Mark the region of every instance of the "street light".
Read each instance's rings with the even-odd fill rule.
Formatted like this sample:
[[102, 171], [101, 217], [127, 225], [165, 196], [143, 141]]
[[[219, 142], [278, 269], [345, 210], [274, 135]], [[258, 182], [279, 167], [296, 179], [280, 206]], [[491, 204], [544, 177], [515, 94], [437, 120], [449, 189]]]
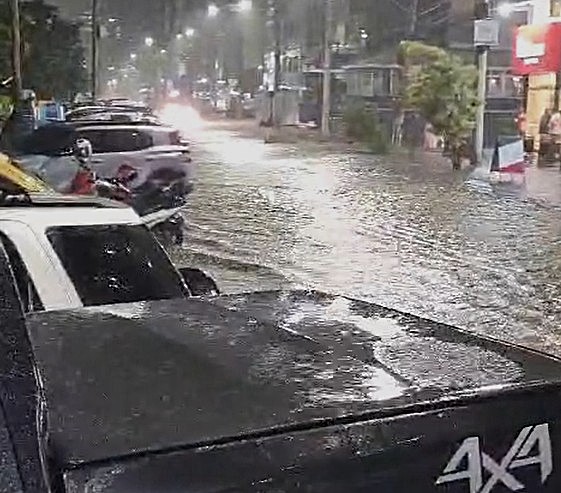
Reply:
[[506, 18], [510, 16], [514, 9], [512, 4], [510, 3], [505, 3], [507, 2], [499, 4], [499, 5], [497, 9], [498, 14], [502, 17]]
[[145, 40], [145, 45], [148, 47], [152, 47], [154, 44], [154, 39], [151, 37], [146, 37]]
[[185, 36], [187, 36], [189, 38], [193, 37], [195, 33], [195, 30], [192, 28], [187, 28], [185, 32]]
[[183, 38], [183, 34], [182, 33], [178, 33], [177, 35], [176, 33], [176, 38], [177, 40], [181, 40]]
[[527, 0], [522, 0], [524, 1], [512, 2], [504, 1], [498, 5], [497, 9], [497, 13], [498, 13], [500, 17], [507, 18], [512, 14], [517, 11], [527, 11], [529, 7], [533, 4]]
[[167, 53], [167, 50], [165, 49], [161, 49], [160, 52], [162, 55], [163, 55]]
[[133, 61], [135, 61], [137, 58], [137, 54], [135, 53], [131, 53], [130, 55], [130, 59]]
[[241, 12], [247, 12], [251, 11], [253, 6], [252, 1], [253, 0], [239, 0], [238, 6], [238, 10]]
[[208, 16], [211, 17], [215, 17], [217, 16], [219, 12], [219, 8], [214, 4], [209, 4], [208, 9]]

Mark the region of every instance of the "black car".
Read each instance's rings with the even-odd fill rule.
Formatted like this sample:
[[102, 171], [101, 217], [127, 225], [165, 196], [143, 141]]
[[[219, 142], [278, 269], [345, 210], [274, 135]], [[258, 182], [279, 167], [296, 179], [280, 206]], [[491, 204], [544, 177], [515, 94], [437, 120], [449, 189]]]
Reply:
[[558, 460], [561, 455], [561, 364], [556, 359], [365, 302], [313, 292], [269, 292], [208, 298], [168, 300], [30, 315], [24, 321], [4, 252], [0, 250], [2, 336], [1, 340], [0, 446], [2, 462], [0, 491], [96, 493], [265, 492], [501, 493], [510, 491], [559, 492], [561, 483]]

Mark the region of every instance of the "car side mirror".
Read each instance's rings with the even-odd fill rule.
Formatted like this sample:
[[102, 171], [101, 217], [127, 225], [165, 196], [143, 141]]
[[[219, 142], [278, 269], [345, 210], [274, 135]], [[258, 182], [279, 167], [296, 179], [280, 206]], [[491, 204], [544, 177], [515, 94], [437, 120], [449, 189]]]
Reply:
[[80, 138], [76, 142], [74, 146], [73, 153], [77, 160], [83, 164], [87, 163], [90, 159], [93, 153], [92, 146], [89, 140]]
[[180, 268], [179, 271], [189, 290], [193, 296], [219, 296], [220, 291], [214, 279], [199, 269], [185, 268]]

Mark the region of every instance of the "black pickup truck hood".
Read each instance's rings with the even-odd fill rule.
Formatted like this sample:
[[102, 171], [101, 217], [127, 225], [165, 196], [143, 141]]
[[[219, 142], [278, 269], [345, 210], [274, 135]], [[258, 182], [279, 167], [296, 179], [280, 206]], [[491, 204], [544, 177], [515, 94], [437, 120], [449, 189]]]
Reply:
[[152, 302], [34, 315], [28, 320], [31, 338], [46, 393], [51, 446], [61, 467], [72, 469], [91, 462], [149, 455], [153, 452], [193, 449], [267, 437], [363, 420], [394, 417], [424, 409], [440, 409], [470, 399], [559, 381], [561, 374], [559, 362], [539, 354], [490, 341], [443, 325], [363, 302], [311, 292], [269, 292], [202, 300], [198, 299]]

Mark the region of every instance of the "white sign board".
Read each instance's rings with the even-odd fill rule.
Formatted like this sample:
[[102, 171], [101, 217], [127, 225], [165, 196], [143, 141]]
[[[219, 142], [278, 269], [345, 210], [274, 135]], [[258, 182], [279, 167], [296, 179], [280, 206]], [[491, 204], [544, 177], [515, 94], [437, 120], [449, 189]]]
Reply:
[[499, 24], [497, 20], [491, 19], [484, 19], [480, 20], [476, 20], [474, 24], [474, 46], [483, 46], [490, 47], [499, 45]]
[[497, 144], [494, 155], [491, 167], [491, 172], [508, 173], [524, 173], [526, 168], [525, 163], [524, 143], [522, 139], [518, 139], [513, 142], [502, 145]]
[[516, 41], [515, 49], [516, 53], [516, 58], [523, 59], [528, 59], [540, 57], [544, 56], [546, 52], [546, 46], [545, 41], [541, 43], [535, 43], [528, 39], [524, 36], [517, 36]]

